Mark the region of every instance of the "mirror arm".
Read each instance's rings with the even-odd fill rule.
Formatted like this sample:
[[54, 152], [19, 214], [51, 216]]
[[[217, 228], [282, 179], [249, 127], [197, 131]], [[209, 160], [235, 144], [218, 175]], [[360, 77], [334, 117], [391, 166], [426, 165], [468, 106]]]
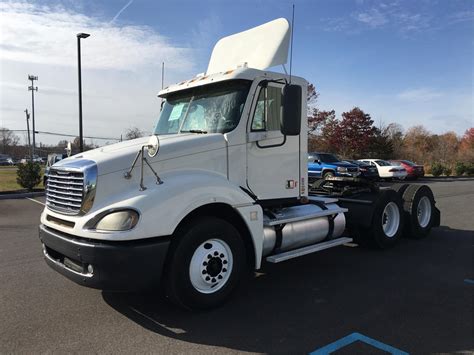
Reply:
[[143, 145], [140, 149], [135, 157], [135, 158], [129, 171], [125, 172], [124, 174], [124, 178], [128, 180], [131, 179], [132, 175], [131, 173], [135, 166], [140, 156], [141, 157], [140, 178], [140, 191], [143, 191], [147, 189], [143, 182], [144, 178], [144, 163], [146, 163], [156, 177], [156, 184], [159, 185], [163, 184], [163, 180], [161, 179], [148, 161], [144, 155], [144, 151], [145, 147], [148, 147], [148, 145]]
[[126, 179], [130, 179], [132, 176], [131, 172], [135, 166], [138, 159], [142, 153], [142, 150], [140, 149], [135, 157], [135, 158], [129, 171], [125, 172], [124, 174], [124, 178]]
[[154, 174], [156, 178], [157, 179], [156, 184], [160, 185], [164, 183], [163, 182], [156, 172], [152, 167], [151, 165], [145, 157], [144, 160], [145, 162]]

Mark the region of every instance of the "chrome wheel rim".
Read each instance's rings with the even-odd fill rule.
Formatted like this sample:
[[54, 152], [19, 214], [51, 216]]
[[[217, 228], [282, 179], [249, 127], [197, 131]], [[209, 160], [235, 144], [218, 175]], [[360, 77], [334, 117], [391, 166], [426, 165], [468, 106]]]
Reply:
[[386, 236], [390, 238], [394, 237], [399, 229], [400, 219], [400, 212], [398, 207], [395, 202], [389, 202], [385, 207], [382, 216], [382, 224], [383, 230]]
[[198, 291], [202, 293], [209, 294], [214, 293], [221, 289], [227, 282], [231, 274], [233, 265], [233, 257], [231, 249], [227, 243], [220, 239], [210, 239], [199, 245], [192, 257], [189, 268], [189, 274], [192, 285]]
[[419, 225], [423, 228], [427, 227], [430, 221], [431, 217], [431, 203], [430, 199], [426, 196], [423, 196], [420, 200], [418, 204], [417, 211], [417, 217]]

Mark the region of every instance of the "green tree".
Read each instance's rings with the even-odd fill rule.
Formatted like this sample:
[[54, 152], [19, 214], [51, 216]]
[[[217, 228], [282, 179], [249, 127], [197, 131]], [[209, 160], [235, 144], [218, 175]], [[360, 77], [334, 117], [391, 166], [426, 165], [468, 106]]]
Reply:
[[17, 171], [17, 183], [24, 188], [29, 189], [27, 190], [32, 191], [34, 187], [40, 183], [41, 179], [41, 167], [39, 163], [34, 163], [29, 161], [25, 164], [19, 164]]

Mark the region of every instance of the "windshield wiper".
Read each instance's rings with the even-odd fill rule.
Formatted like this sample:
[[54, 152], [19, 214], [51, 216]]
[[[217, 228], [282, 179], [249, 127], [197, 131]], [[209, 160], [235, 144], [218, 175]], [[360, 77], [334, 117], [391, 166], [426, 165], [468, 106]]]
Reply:
[[181, 130], [180, 133], [193, 133], [202, 134], [206, 134], [209, 132], [202, 130], [192, 129], [194, 130]]

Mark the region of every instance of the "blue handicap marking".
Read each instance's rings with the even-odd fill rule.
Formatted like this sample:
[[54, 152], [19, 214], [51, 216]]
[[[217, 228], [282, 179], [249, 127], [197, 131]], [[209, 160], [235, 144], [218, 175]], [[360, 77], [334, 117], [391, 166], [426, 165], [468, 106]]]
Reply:
[[474, 284], [474, 279], [464, 279], [464, 282], [470, 284]]
[[309, 354], [312, 355], [324, 355], [329, 354], [333, 352], [349, 345], [357, 341], [360, 341], [367, 344], [386, 352], [396, 355], [408, 355], [409, 353], [400, 350], [389, 345], [385, 344], [359, 333], [353, 333], [336, 341], [314, 351]]

